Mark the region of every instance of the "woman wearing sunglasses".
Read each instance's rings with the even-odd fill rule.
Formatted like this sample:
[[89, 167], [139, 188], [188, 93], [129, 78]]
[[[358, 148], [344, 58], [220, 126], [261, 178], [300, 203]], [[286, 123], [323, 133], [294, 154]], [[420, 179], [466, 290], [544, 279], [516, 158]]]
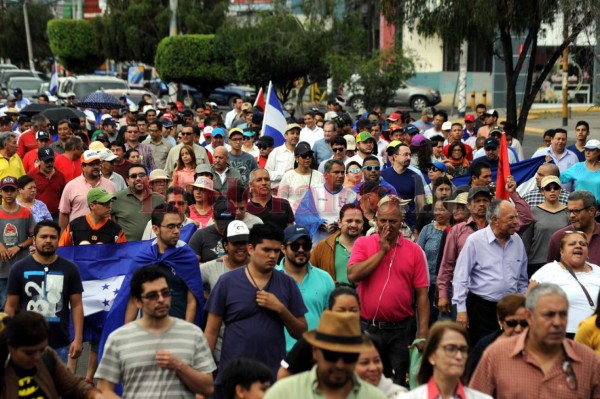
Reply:
[[472, 350], [469, 361], [469, 375], [471, 375], [477, 366], [486, 348], [498, 339], [507, 338], [522, 333], [528, 326], [525, 316], [526, 312], [525, 303], [525, 296], [521, 294], [509, 294], [502, 298], [497, 304], [497, 315], [500, 329], [493, 333], [482, 338]]
[[488, 395], [465, 386], [467, 367], [467, 361], [469, 356], [468, 337], [466, 329], [454, 322], [448, 321], [434, 323], [429, 332], [423, 353], [421, 366], [418, 376], [418, 380], [421, 385], [401, 397], [407, 399], [417, 399], [438, 398], [447, 399], [452, 398], [475, 399], [493, 399]]
[[572, 339], [577, 331], [579, 323], [593, 314], [596, 308], [596, 303], [600, 290], [600, 267], [587, 261], [589, 252], [586, 234], [580, 231], [566, 231], [560, 241], [560, 260], [549, 263], [540, 268], [531, 278], [530, 289], [538, 283], [554, 283], [564, 290], [567, 296], [569, 307], [568, 312], [567, 337]]
[[353, 190], [355, 186], [361, 183], [363, 179], [362, 168], [358, 161], [350, 161], [346, 166], [346, 174], [344, 183], [344, 187], [348, 190]]
[[455, 141], [450, 144], [448, 148], [448, 154], [447, 158], [445, 162], [450, 165], [454, 168], [454, 176], [456, 177], [466, 175], [469, 171], [469, 167], [470, 163], [467, 158], [467, 153], [465, 145], [459, 141]]
[[545, 264], [547, 263], [548, 244], [554, 232], [567, 226], [570, 222], [566, 209], [566, 205], [559, 202], [559, 197], [561, 193], [562, 185], [559, 178], [555, 176], [547, 176], [542, 179], [540, 186], [541, 192], [544, 197], [544, 202], [532, 208], [532, 212], [535, 217], [534, 222], [530, 224], [522, 234], [523, 244], [527, 250], [528, 262], [528, 276], [531, 276]]
[[279, 184], [277, 196], [288, 200], [294, 211], [296, 210], [308, 189], [311, 187], [325, 183], [323, 174], [315, 170], [311, 169], [314, 153], [307, 142], [299, 142], [295, 148], [294, 153], [296, 164], [296, 168], [286, 171]]

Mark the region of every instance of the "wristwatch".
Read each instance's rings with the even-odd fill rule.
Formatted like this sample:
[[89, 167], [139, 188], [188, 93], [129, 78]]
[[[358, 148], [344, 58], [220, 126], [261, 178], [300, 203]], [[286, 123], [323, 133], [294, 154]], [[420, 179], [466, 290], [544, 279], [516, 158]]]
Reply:
[[23, 245], [20, 243], [16, 245], [19, 249], [23, 249]]

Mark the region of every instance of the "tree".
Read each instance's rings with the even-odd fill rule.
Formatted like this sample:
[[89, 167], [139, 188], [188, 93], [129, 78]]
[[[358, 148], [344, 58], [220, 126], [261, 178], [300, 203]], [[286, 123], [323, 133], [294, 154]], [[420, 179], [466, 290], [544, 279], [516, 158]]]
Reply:
[[[2, 28], [0, 31], [0, 57], [7, 59], [18, 65], [28, 65], [28, 56], [24, 23], [23, 8], [21, 5], [6, 7], [0, 14], [0, 25]], [[34, 60], [43, 60], [52, 56], [45, 27], [50, 19], [54, 18], [52, 10], [47, 4], [29, 3], [27, 6]]]
[[[418, 32], [426, 36], [438, 36], [452, 43], [456, 43], [475, 38], [498, 44], [497, 55], [505, 65], [507, 121], [515, 127], [514, 136], [522, 140], [527, 119], [532, 105], [543, 83], [547, 78], [565, 48], [569, 47], [581, 34], [597, 20], [600, 0], [541, 0], [525, 1], [503, 0], [448, 0], [438, 3], [438, 7], [432, 8], [432, 3], [419, 0], [407, 0], [403, 3], [404, 9], [400, 10], [392, 7], [393, 0], [381, 0], [386, 17], [390, 20], [394, 20], [397, 13], [403, 13], [410, 27], [416, 27]], [[544, 64], [537, 64], [538, 40], [543, 33], [543, 24], [556, 25], [557, 16], [563, 16], [567, 30], [562, 42], [556, 48], [549, 48], [547, 60]], [[513, 38], [522, 38], [517, 57], [513, 59], [515, 52]], [[518, 105], [517, 86], [521, 91], [521, 85], [523, 91], [522, 99]], [[525, 82], [522, 86], [523, 72], [525, 77]]]
[[201, 87], [204, 93], [210, 93], [215, 88], [234, 80], [235, 74], [233, 65], [224, 63], [215, 45], [214, 35], [180, 35], [165, 38], [159, 43], [154, 64], [163, 81], [181, 83]]
[[47, 29], [50, 47], [52, 52], [61, 64], [67, 69], [76, 74], [80, 74], [93, 72], [104, 60], [102, 53], [98, 48], [92, 25], [89, 21], [83, 20], [53, 19], [48, 22]]

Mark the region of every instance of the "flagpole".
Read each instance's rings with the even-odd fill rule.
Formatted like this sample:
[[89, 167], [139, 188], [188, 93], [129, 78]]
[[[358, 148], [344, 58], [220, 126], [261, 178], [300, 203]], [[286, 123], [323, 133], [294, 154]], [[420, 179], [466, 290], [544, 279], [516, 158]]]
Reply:
[[[269, 82], [266, 99], [265, 102], [265, 108], [262, 113], [266, 113], [267, 104], [271, 103], [270, 102], [270, 98], [272, 86], [272, 81], [269, 81]], [[262, 134], [264, 135], [265, 131], [265, 126], [267, 122], [267, 118], [263, 118], [263, 121], [261, 129]]]

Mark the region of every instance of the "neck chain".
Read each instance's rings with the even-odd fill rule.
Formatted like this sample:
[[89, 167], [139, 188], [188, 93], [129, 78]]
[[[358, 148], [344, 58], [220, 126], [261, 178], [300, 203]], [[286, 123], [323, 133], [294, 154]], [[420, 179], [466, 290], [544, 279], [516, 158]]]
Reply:
[[246, 270], [253, 284], [258, 291], [264, 291], [264, 289], [259, 288], [259, 287], [252, 275], [250, 271], [249, 267], [246, 267]]

